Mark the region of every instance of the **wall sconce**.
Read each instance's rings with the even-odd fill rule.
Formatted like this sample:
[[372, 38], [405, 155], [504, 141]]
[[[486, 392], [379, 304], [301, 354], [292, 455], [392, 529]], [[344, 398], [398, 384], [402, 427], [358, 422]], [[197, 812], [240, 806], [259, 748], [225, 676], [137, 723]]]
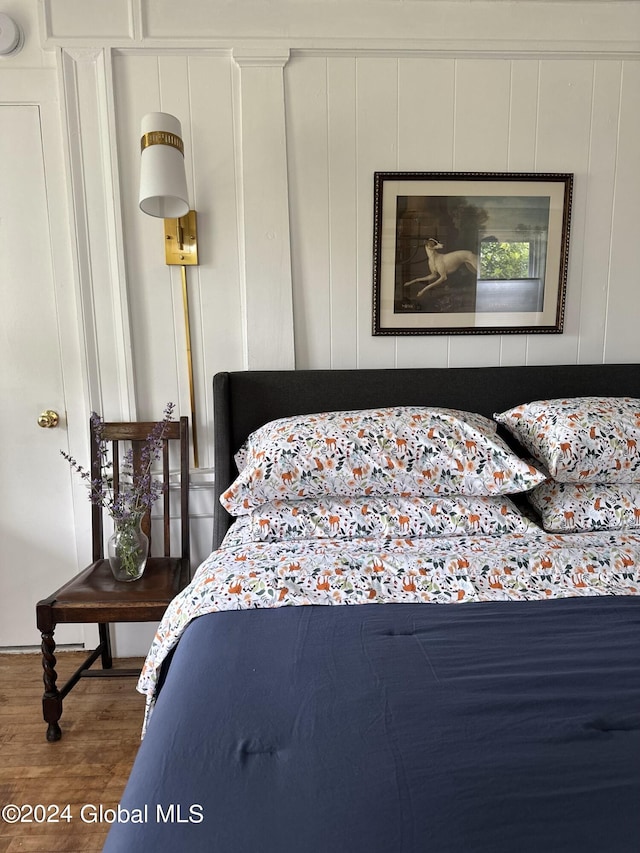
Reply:
[[192, 441], [195, 467], [199, 467], [194, 384], [186, 266], [198, 264], [197, 243], [197, 219], [195, 210], [190, 210], [187, 190], [181, 124], [177, 118], [167, 113], [155, 112], [143, 116], [141, 127], [141, 160], [139, 205], [142, 211], [150, 215], [164, 219], [165, 243], [165, 261], [167, 265], [179, 265], [181, 269], [183, 302], [191, 414]]

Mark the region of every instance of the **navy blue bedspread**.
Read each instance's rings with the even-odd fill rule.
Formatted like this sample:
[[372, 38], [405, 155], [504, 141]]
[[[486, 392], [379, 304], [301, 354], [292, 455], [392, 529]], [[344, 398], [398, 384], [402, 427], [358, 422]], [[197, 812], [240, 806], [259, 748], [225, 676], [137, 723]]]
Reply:
[[[640, 598], [602, 597], [533, 602], [492, 602], [456, 605], [402, 604], [286, 608], [210, 614], [195, 620], [183, 635], [172, 660], [121, 804], [121, 822], [114, 824], [104, 849], [110, 853], [198, 853], [628, 853], [640, 852]], [[127, 811], [143, 823], [126, 822]]]

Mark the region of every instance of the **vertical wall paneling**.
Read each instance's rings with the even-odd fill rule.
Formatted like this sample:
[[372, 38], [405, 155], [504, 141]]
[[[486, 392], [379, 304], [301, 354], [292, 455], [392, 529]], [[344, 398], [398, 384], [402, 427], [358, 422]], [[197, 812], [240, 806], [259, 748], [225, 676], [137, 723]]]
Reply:
[[535, 171], [536, 163], [536, 139], [539, 67], [539, 60], [516, 59], [510, 62], [510, 84], [508, 114], [509, 118], [507, 148], [507, 159], [506, 166], [509, 171], [520, 172], [528, 172]]
[[[398, 170], [403, 171], [450, 171], [452, 167], [455, 96], [455, 61], [447, 60], [409, 57], [399, 59], [398, 96]], [[428, 336], [399, 336], [397, 340], [397, 367], [416, 366], [446, 367], [448, 362], [449, 337], [442, 335]]]
[[[520, 172], [531, 172], [535, 170], [539, 64], [538, 60], [516, 59], [510, 62], [510, 92], [508, 138], [507, 171]], [[500, 356], [499, 363], [505, 365], [515, 365], [527, 363], [528, 339], [527, 335], [502, 335], [500, 345]]]
[[211, 377], [220, 370], [243, 369], [244, 341], [242, 334], [238, 222], [239, 218], [234, 127], [233, 63], [229, 55], [217, 56], [189, 56], [191, 120], [191, 149], [195, 176], [192, 201], [198, 213], [199, 245], [199, 274], [201, 315], [192, 318], [192, 334], [201, 353], [198, 381], [199, 426], [201, 466], [212, 468], [213, 463], [213, 413], [211, 389]]
[[295, 364], [291, 280], [290, 233], [283, 68], [288, 59], [288, 51], [260, 52], [234, 50], [233, 57], [239, 68], [240, 134], [242, 206], [246, 341], [246, 366], [250, 369], [293, 368]]
[[121, 242], [122, 227], [120, 219], [117, 168], [111, 106], [111, 68], [107, 52], [103, 50], [74, 50], [61, 51], [61, 74], [65, 98], [71, 189], [75, 213], [76, 243], [85, 350], [92, 407], [114, 417], [134, 417], [135, 401], [128, 305]]
[[579, 323], [581, 308], [582, 249], [584, 244], [585, 210], [589, 161], [589, 142], [592, 119], [593, 75], [593, 61], [577, 60], [570, 61], [550, 59], [541, 61], [536, 159], [537, 172], [571, 172], [575, 175], [571, 221], [572, 249], [569, 259], [564, 330], [563, 335], [532, 335], [529, 342], [529, 360], [533, 363], [575, 363], [578, 357]]
[[[613, 192], [620, 134], [633, 139], [633, 120], [616, 120], [621, 96], [620, 60], [567, 58], [499, 58], [491, 57], [449, 58], [399, 54], [397, 60], [378, 56], [326, 57], [326, 106], [323, 79], [324, 57], [297, 51], [286, 72], [287, 124], [294, 267], [295, 321], [299, 366], [388, 366], [543, 363], [547, 362], [598, 361], [603, 357], [605, 315], [610, 307], [609, 252], [598, 251], [600, 237], [610, 249], [611, 219], [620, 195]], [[564, 335], [501, 335], [401, 336], [386, 339], [371, 337], [371, 189], [374, 170], [425, 171], [569, 171], [575, 174], [569, 275]], [[627, 92], [638, 94], [633, 74], [627, 78]], [[312, 192], [315, 209], [311, 212], [304, 202]]]
[[299, 369], [308, 367], [329, 368], [331, 364], [331, 337], [326, 332], [330, 328], [331, 288], [329, 269], [329, 247], [328, 136], [327, 91], [327, 60], [323, 58], [308, 58], [298, 61], [294, 55], [285, 67], [286, 117], [287, 136], [297, 140], [294, 146], [287, 145], [290, 195], [291, 243], [296, 364]]
[[[193, 170], [194, 166], [192, 127], [191, 88], [188, 56], [183, 54], [173, 55], [162, 54], [158, 58], [158, 83], [160, 98], [160, 109], [178, 117], [181, 123], [185, 154], [184, 158], [190, 207], [195, 209]], [[181, 267], [172, 266], [167, 269], [169, 276], [169, 291], [171, 295], [171, 311], [173, 323], [172, 336], [174, 351], [166, 354], [167, 360], [175, 360], [181, 412], [190, 412], [190, 398], [188, 376], [188, 363], [186, 347], [186, 330], [183, 303]], [[202, 337], [199, 333], [198, 320], [202, 315], [200, 280], [200, 266], [187, 267], [187, 288], [190, 318], [191, 346], [197, 428], [200, 437], [204, 420], [200, 405], [204, 403], [206, 386], [204, 382], [202, 359]], [[162, 225], [157, 222], [159, 240], [157, 251], [160, 253]], [[152, 335], [151, 344], [158, 344]]]
[[[510, 95], [511, 91], [511, 62], [507, 60], [483, 59], [456, 60], [455, 134], [454, 141], [454, 171], [506, 171], [508, 156]], [[451, 337], [449, 366], [488, 365], [500, 363], [501, 339], [500, 335], [483, 335], [479, 336], [457, 335]]]
[[[173, 282], [171, 270], [165, 265], [163, 220], [146, 215], [139, 209], [138, 196], [140, 157], [140, 125], [143, 114], [161, 110], [162, 98], [160, 87], [160, 56], [151, 54], [118, 54], [113, 59], [115, 105], [120, 161], [120, 188], [131, 325], [131, 336], [134, 355], [134, 377], [139, 416], [150, 419], [158, 416], [167, 402], [174, 402], [182, 415], [189, 412], [188, 384], [177, 362], [180, 349], [184, 350], [183, 329], [178, 326], [183, 314], [175, 310], [174, 289], [180, 285]], [[175, 113], [188, 128], [188, 100], [186, 109], [182, 105]], [[182, 337], [177, 339], [178, 328]]]
[[[233, 125], [228, 111], [216, 115], [216, 107], [229, 106], [232, 94], [228, 58], [222, 61], [214, 57], [203, 58], [198, 62], [185, 54], [169, 55], [158, 57], [158, 73], [161, 109], [180, 118], [185, 148], [185, 165], [190, 206], [198, 212], [199, 265], [187, 268], [187, 287], [189, 307], [193, 375], [199, 448], [200, 466], [206, 468], [212, 465], [210, 426], [211, 422], [210, 380], [205, 360], [206, 339], [216, 333], [215, 325], [208, 323], [216, 317], [215, 303], [207, 302], [212, 310], [205, 315], [203, 301], [203, 278], [210, 289], [212, 285], [213, 191], [211, 161], [221, 136], [229, 137]], [[172, 298], [173, 338], [176, 344], [175, 358], [182, 412], [190, 411], [190, 403], [181, 271], [180, 267], [170, 267], [170, 290]], [[203, 86], [207, 87], [211, 98], [216, 91], [221, 70], [223, 96], [214, 102], [204, 97]], [[227, 210], [235, 229], [234, 203]], [[194, 90], [199, 98], [195, 109], [193, 102]], [[193, 149], [197, 138], [198, 149]], [[198, 175], [197, 185], [193, 173]]]
[[356, 60], [352, 57], [331, 57], [327, 60], [328, 140], [329, 249], [330, 289], [330, 327], [331, 367], [351, 369], [357, 366], [357, 304], [356, 287], [357, 273], [356, 256], [357, 190], [356, 167], [357, 158], [356, 113]]
[[[638, 166], [640, 131], [640, 62], [624, 61], [622, 71], [620, 97], [619, 143], [618, 145], [611, 241], [610, 279], [605, 350], [606, 361], [640, 361], [640, 336], [638, 332], [639, 309], [638, 266], [638, 224], [640, 220], [640, 170]], [[594, 241], [599, 241], [599, 232], [592, 235]], [[607, 247], [606, 236], [602, 244]]]
[[582, 265], [578, 352], [578, 361], [585, 363], [601, 362], [604, 358], [607, 305], [610, 277], [610, 250], [616, 171], [622, 64], [617, 61], [601, 61], [595, 64], [589, 151], [588, 180], [586, 191]]
[[508, 157], [510, 96], [511, 92], [511, 62], [507, 60], [479, 59], [458, 59], [456, 64], [455, 130], [454, 147], [454, 168], [459, 171], [506, 171]]
[[358, 367], [394, 367], [396, 355], [395, 339], [389, 336], [375, 337], [371, 336], [372, 322], [373, 181], [374, 171], [397, 170], [398, 70], [397, 59], [358, 58], [356, 67], [357, 169], [357, 301]]

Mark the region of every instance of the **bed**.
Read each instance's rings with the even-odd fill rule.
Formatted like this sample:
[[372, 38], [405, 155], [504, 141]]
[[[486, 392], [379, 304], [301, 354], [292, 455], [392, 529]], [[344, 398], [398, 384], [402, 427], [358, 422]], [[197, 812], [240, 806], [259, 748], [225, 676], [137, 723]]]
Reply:
[[[491, 368], [235, 372], [214, 377], [216, 503], [212, 553], [166, 613], [138, 684], [148, 697], [144, 737], [104, 850], [213, 851], [217, 853], [530, 853], [636, 853], [640, 848], [640, 503], [634, 504], [640, 457], [634, 429], [640, 430], [640, 371], [637, 365], [559, 365]], [[412, 457], [414, 428], [421, 451], [448, 429], [466, 429], [458, 443], [468, 455], [444, 465], [440, 456]], [[341, 455], [340, 441], [350, 448], [372, 436], [378, 457]], [[586, 455], [575, 454], [575, 433], [586, 438]], [[601, 406], [616, 397], [615, 424]], [[541, 462], [538, 440], [555, 450]], [[521, 406], [540, 400], [557, 402], [539, 409]], [[571, 440], [553, 431], [567, 421]]]

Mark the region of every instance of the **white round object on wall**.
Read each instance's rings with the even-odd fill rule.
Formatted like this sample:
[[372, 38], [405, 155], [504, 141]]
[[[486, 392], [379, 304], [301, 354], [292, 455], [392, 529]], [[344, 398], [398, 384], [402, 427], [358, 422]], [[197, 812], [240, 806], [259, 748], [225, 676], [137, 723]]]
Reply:
[[4, 56], [16, 53], [22, 48], [24, 40], [23, 32], [13, 19], [6, 14], [0, 12], [0, 56]]

